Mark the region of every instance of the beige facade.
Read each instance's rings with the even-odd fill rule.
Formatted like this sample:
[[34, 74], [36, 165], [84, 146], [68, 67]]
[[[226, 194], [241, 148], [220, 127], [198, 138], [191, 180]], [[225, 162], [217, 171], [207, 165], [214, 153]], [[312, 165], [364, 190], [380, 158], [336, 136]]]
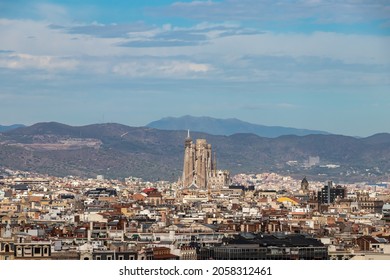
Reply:
[[211, 175], [213, 168], [212, 156], [211, 151], [211, 145], [207, 143], [206, 139], [197, 139], [194, 144], [188, 133], [188, 136], [185, 141], [184, 163], [183, 170], [183, 176], [182, 178], [184, 187], [187, 187], [193, 184], [204, 190], [208, 185], [208, 180]]
[[194, 184], [201, 189], [219, 188], [223, 186], [227, 186], [229, 184], [230, 180], [229, 172], [225, 170], [216, 170], [216, 162], [215, 157], [213, 160], [212, 153], [211, 144], [208, 144], [205, 139], [197, 139], [195, 143], [193, 142], [188, 132], [188, 135], [185, 141], [184, 161], [182, 181], [183, 187], [188, 187]]
[[230, 184], [230, 173], [226, 170], [217, 170], [219, 171], [214, 171], [209, 178], [209, 184], [211, 188], [220, 188], [224, 186], [226, 186]]

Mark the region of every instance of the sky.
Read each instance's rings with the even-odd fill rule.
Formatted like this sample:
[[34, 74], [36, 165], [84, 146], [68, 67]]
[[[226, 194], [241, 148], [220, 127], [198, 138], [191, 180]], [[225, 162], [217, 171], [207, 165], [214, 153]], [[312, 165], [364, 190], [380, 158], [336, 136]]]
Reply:
[[386, 0], [232, 0], [178, 1], [156, 0], [109, 1], [87, 0], [50, 1], [0, 0], [0, 125], [8, 125], [18, 123], [29, 125], [39, 122], [55, 121], [71, 125], [113, 122], [133, 126], [143, 126], [152, 121], [168, 116], [177, 117], [188, 115], [221, 118], [237, 118], [251, 123], [321, 130], [339, 134], [363, 137], [383, 132], [390, 132], [390, 2]]

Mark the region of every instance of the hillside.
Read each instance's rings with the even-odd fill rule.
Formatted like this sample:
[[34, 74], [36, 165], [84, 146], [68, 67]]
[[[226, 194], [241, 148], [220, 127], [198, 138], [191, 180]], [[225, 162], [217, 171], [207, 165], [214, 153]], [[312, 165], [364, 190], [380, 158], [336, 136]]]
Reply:
[[[75, 175], [93, 177], [100, 174], [113, 178], [123, 178], [129, 176], [136, 176], [151, 180], [163, 179], [168, 180], [176, 180], [181, 174], [186, 131], [161, 130], [145, 127], [131, 127], [119, 124], [98, 124], [76, 127], [53, 122], [49, 123], [40, 123], [0, 134], [0, 166], [20, 170], [34, 171], [58, 176]], [[260, 137], [253, 134], [241, 133], [228, 136], [221, 136], [192, 132], [192, 139], [204, 138], [212, 145], [213, 151], [217, 153], [218, 168], [230, 170], [233, 174], [243, 172], [247, 173], [274, 172], [296, 176], [309, 175], [313, 178], [349, 181], [387, 180], [390, 173], [390, 134], [379, 134], [360, 139], [346, 136], [332, 135], [283, 136], [275, 138]], [[319, 157], [321, 163], [308, 167], [303, 165], [311, 157]]]
[[0, 125], [0, 133], [3, 132], [5, 132], [13, 130], [20, 127], [24, 127], [24, 125], [20, 124], [13, 124], [15, 125], [10, 125], [6, 126]]

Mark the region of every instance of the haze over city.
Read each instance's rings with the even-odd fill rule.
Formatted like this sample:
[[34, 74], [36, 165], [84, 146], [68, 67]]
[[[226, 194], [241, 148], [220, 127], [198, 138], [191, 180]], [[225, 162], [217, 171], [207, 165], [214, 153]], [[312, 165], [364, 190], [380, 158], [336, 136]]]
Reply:
[[56, 121], [72, 125], [113, 122], [139, 127], [163, 117], [188, 115], [235, 118], [254, 123], [321, 130], [345, 135], [366, 136], [381, 132], [389, 132], [390, 106], [390, 57], [388, 47], [390, 43], [390, 15], [387, 1], [262, 1], [219, 1], [1, 1], [0, 6], [0, 125], [20, 123], [27, 125], [45, 121]]

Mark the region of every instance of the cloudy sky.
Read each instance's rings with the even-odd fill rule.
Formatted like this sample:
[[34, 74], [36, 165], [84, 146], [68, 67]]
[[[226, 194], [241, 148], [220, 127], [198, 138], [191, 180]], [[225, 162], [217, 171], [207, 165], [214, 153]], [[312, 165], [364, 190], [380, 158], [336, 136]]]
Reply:
[[16, 0], [12, 1], [0, 1], [0, 124], [7, 125], [16, 123], [31, 124], [44, 121], [56, 121], [72, 125], [113, 122], [134, 126], [141, 126], [163, 117], [188, 115], [238, 119], [260, 124], [324, 130], [345, 135], [366, 136], [381, 132], [390, 132], [390, 2], [386, 0], [293, 0], [287, 1], [257, 0], [170, 1], [166, 0], [102, 1], [91, 0], [45, 1]]

